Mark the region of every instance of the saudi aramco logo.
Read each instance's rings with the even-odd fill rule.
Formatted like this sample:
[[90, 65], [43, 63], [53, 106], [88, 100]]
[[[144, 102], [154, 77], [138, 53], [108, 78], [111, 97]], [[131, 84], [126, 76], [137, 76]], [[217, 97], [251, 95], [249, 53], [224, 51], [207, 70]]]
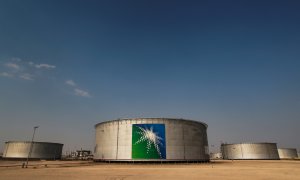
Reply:
[[163, 124], [133, 124], [132, 129], [132, 159], [166, 159], [165, 132], [165, 125]]

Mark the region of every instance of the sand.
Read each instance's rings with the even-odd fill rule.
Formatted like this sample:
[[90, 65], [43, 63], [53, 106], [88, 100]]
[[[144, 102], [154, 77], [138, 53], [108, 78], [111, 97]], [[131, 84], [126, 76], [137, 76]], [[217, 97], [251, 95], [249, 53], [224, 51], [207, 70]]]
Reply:
[[[101, 179], [112, 180], [130, 179], [135, 180], [162, 179], [220, 179], [224, 180], [228, 179], [232, 180], [237, 179], [247, 180], [258, 179], [271, 179], [269, 180], [284, 179], [300, 179], [300, 161], [290, 161], [286, 160], [274, 161], [259, 161], [255, 160], [249, 161], [233, 161], [219, 160], [212, 163], [200, 164], [109, 164], [86, 162], [65, 162], [61, 161], [47, 162], [30, 162], [32, 166], [26, 169], [22, 169], [21, 167], [5, 167], [5, 163], [0, 163], [0, 180], [13, 180], [18, 179], [27, 180], [31, 179], [60, 180], [67, 180], [71, 179], [80, 180], [97, 180]], [[10, 162], [10, 164], [19, 164]], [[44, 167], [46, 163], [48, 167]]]

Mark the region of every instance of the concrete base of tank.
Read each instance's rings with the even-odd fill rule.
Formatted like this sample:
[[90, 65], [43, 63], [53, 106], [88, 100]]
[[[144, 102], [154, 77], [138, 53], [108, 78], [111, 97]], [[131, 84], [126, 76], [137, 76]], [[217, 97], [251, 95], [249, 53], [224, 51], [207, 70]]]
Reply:
[[112, 160], [104, 159], [106, 160], [100, 159], [94, 159], [94, 162], [98, 162], [111, 163], [146, 163], [144, 164], [151, 163], [156, 163], [160, 164], [165, 163], [207, 163], [211, 161], [209, 160], [164, 160], [148, 159], [132, 160], [118, 160], [110, 159]]
[[246, 160], [251, 160], [249, 161], [254, 160], [281, 160], [279, 159], [223, 159], [226, 160], [237, 160], [241, 161]]
[[[52, 158], [29, 158], [28, 161], [40, 161], [44, 160], [51, 161], [62, 160], [62, 158], [54, 158], [56, 159]], [[1, 158], [0, 160], [11, 161], [25, 161], [28, 159], [26, 158]]]

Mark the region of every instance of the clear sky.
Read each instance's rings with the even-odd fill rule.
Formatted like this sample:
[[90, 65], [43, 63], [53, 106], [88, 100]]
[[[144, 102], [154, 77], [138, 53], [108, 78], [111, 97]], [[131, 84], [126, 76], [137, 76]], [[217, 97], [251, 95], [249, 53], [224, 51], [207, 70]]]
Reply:
[[292, 147], [300, 149], [299, 133], [300, 119], [300, 1], [292, 0], [236, 0], [170, 1], [154, 0], [117, 1], [65, 0], [0, 0], [0, 152], [3, 148], [6, 140], [30, 140], [34, 126], [39, 125], [35, 140], [65, 143], [64, 152], [81, 148], [94, 150], [94, 125], [103, 121], [120, 118], [143, 117], [172, 117], [199, 120], [208, 124], [208, 137], [210, 148], [214, 150], [223, 142], [233, 143], [246, 142], [277, 142], [279, 147]]

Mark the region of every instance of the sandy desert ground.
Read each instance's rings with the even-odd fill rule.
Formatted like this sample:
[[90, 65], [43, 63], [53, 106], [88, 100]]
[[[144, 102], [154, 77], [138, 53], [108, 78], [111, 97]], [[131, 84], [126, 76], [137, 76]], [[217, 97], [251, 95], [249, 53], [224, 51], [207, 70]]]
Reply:
[[[160, 179], [220, 179], [224, 180], [229, 179], [241, 179], [245, 180], [260, 179], [268, 179], [273, 180], [278, 179], [282, 180], [291, 179], [300, 180], [300, 161], [290, 161], [286, 160], [274, 161], [231, 161], [219, 160], [212, 163], [198, 164], [110, 164], [87, 162], [70, 162], [56, 161], [30, 162], [31, 166], [27, 169], [23, 169], [20, 167], [13, 167], [21, 162], [0, 162], [0, 179], [7, 180], [13, 180], [18, 179], [27, 180], [31, 179], [60, 180], [67, 180], [71, 179], [80, 180], [97, 180], [101, 179], [112, 180], [130, 179], [137, 180]], [[48, 167], [44, 167], [46, 163]], [[6, 167], [8, 165], [11, 167]]]

